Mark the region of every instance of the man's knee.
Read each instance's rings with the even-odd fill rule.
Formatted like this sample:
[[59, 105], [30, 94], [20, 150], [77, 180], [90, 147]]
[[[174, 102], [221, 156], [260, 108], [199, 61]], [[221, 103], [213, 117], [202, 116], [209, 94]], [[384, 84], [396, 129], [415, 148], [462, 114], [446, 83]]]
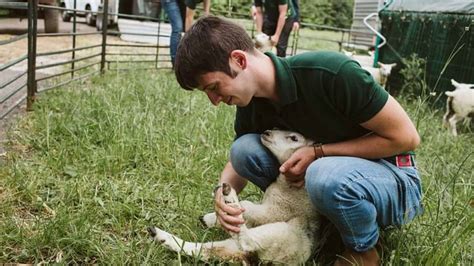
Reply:
[[275, 180], [276, 177], [279, 173], [278, 169], [279, 165], [277, 161], [265, 147], [260, 143], [260, 134], [248, 134], [240, 137], [234, 141], [230, 151], [230, 161], [235, 171], [241, 176], [248, 179], [253, 183], [260, 187], [264, 191], [268, 185]]
[[320, 158], [309, 166], [306, 173], [306, 189], [311, 200], [316, 209], [324, 213], [325, 211], [333, 209], [336, 203], [337, 203], [338, 193], [341, 192], [346, 184], [347, 180], [341, 172], [336, 171], [337, 167], [336, 162], [333, 158], [328, 157], [326, 158]]
[[230, 152], [230, 158], [233, 166], [242, 165], [246, 165], [252, 161], [252, 157], [256, 155], [256, 151], [255, 147], [261, 145], [259, 142], [259, 134], [246, 134], [236, 139], [232, 145]]

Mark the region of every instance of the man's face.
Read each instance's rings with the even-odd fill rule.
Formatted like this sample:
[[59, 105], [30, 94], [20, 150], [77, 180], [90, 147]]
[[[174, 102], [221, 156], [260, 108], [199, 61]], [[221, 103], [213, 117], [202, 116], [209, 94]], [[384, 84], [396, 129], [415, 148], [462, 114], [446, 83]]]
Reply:
[[202, 75], [198, 81], [200, 85], [199, 89], [205, 92], [213, 105], [217, 106], [221, 101], [228, 105], [236, 105], [242, 107], [247, 106], [253, 97], [253, 93], [250, 85], [245, 77], [246, 75], [245, 71], [240, 71], [235, 78], [233, 78], [223, 72], [218, 71], [216, 72], [210, 72]]

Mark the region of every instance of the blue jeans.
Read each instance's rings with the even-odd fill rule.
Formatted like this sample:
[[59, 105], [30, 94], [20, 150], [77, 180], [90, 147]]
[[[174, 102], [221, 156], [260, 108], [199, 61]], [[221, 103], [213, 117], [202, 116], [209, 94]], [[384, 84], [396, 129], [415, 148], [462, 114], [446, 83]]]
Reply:
[[[317, 210], [331, 221], [337, 228], [346, 247], [360, 252], [367, 251], [375, 245], [379, 236], [379, 227], [400, 226], [410, 221], [417, 215], [422, 213], [421, 198], [421, 183], [416, 167], [398, 167], [382, 159], [378, 160], [370, 160], [353, 157], [334, 156], [321, 158], [311, 163], [306, 172], [305, 179], [305, 187], [311, 201]], [[232, 146], [230, 156], [231, 162], [236, 172], [264, 190], [279, 176], [279, 164], [272, 154], [260, 143], [260, 134], [247, 134], [237, 139]]]
[[162, 0], [162, 6], [166, 13], [171, 24], [172, 32], [170, 38], [170, 52], [172, 64], [174, 65], [177, 49], [180, 41], [181, 35], [182, 30], [183, 32], [183, 21], [181, 17], [181, 13], [178, 5], [177, 0]]

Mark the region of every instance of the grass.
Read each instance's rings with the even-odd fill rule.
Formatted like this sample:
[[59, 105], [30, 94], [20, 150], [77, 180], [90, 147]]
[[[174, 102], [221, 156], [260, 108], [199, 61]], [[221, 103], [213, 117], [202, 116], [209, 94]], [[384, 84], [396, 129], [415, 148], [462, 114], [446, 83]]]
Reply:
[[[0, 161], [0, 262], [34, 263], [163, 264], [198, 264], [196, 259], [182, 257], [149, 241], [146, 231], [147, 226], [155, 224], [188, 240], [198, 241], [225, 238], [226, 234], [217, 229], [208, 230], [200, 227], [197, 217], [213, 209], [211, 192], [227, 159], [229, 146], [233, 138], [233, 121], [234, 109], [225, 106], [213, 107], [202, 93], [190, 93], [178, 88], [173, 75], [167, 71], [116, 72], [110, 71], [106, 75], [43, 94], [35, 105], [35, 110], [17, 121], [10, 130], [7, 157]], [[425, 214], [405, 227], [384, 233], [384, 265], [473, 265], [473, 259], [473, 155], [474, 137], [468, 128], [464, 128], [459, 137], [454, 138], [441, 125], [442, 112], [431, 108], [421, 99], [399, 98], [415, 123], [422, 137], [422, 144], [418, 151], [418, 164], [423, 178]], [[253, 186], [249, 186], [241, 196], [245, 199], [258, 200], [262, 194]]]

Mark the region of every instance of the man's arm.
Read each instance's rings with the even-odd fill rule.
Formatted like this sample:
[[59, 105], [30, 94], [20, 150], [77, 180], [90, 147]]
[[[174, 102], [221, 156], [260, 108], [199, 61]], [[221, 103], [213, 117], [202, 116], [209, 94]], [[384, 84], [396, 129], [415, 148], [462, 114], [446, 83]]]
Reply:
[[256, 27], [257, 33], [261, 33], [262, 32], [263, 22], [263, 14], [262, 7], [260, 6], [255, 6], [256, 11], [255, 15]]
[[207, 15], [207, 17], [210, 13], [211, 2], [210, 1], [212, 0], [204, 0], [203, 4], [204, 6], [205, 15]]
[[286, 18], [286, 16], [288, 8], [288, 4], [283, 4], [285, 5], [279, 5], [279, 15], [277, 23], [277, 26], [274, 35], [272, 36], [271, 37], [272, 42], [276, 45], [277, 44], [284, 26]]
[[[231, 207], [225, 204], [222, 196], [221, 187], [215, 192], [215, 209], [217, 216], [217, 218], [222, 227], [227, 231], [230, 231], [238, 233], [240, 231], [239, 224], [243, 224], [245, 222], [240, 218], [237, 217], [245, 210]], [[219, 184], [228, 183], [238, 193], [240, 193], [247, 183], [246, 179], [237, 174], [230, 162], [228, 162], [224, 168], [222, 172], [220, 177]]]
[[188, 7], [186, 7], [186, 11], [185, 24], [185, 32], [187, 32], [190, 28], [192, 26], [194, 14], [194, 10]]
[[297, 31], [299, 29], [300, 25], [300, 19], [299, 4], [299, 0], [291, 0], [289, 1], [293, 1], [293, 5], [295, 16], [295, 22], [293, 24], [292, 30], [295, 31]]
[[[388, 100], [382, 109], [373, 117], [360, 125], [372, 131], [372, 133], [359, 138], [336, 143], [323, 144], [322, 148], [325, 156], [350, 156], [371, 159], [377, 159], [392, 156], [401, 153], [414, 150], [420, 144], [420, 138], [414, 125], [404, 110], [400, 105], [393, 97], [389, 96]], [[296, 152], [280, 167], [280, 171], [287, 176], [288, 180], [297, 184], [294, 186], [302, 186], [304, 183], [302, 179], [305, 172], [310, 163], [316, 159], [313, 148], [308, 147], [300, 149]]]
[[338, 143], [324, 144], [323, 148], [325, 155], [342, 155], [360, 157], [370, 159], [375, 159], [387, 157], [413, 150], [420, 144], [420, 138], [414, 125], [404, 110], [400, 105], [393, 97], [389, 96], [388, 100], [384, 107], [373, 117], [360, 125], [370, 130], [374, 133], [359, 138]]

